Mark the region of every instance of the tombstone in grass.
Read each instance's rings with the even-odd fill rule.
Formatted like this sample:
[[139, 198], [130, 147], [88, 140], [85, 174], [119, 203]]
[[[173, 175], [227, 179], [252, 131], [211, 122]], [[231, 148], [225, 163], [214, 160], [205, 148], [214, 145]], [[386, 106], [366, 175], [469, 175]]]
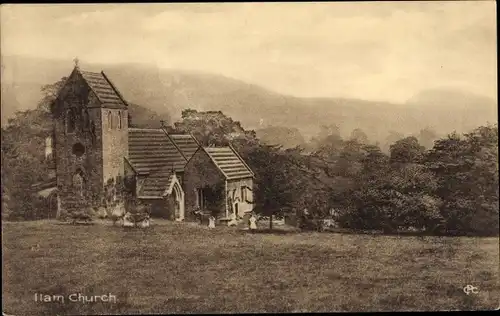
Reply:
[[146, 228], [150, 226], [150, 219], [149, 214], [146, 214], [146, 216], [144, 220], [140, 222], [140, 227], [142, 228]]
[[103, 219], [105, 219], [109, 217], [108, 212], [106, 208], [105, 201], [102, 201], [100, 205], [96, 207], [96, 211], [98, 218]]
[[228, 226], [236, 226], [237, 224], [237, 218], [235, 213], [234, 212], [230, 214], [230, 221], [228, 222]]
[[204, 224], [203, 223], [203, 218], [201, 209], [197, 208], [193, 210], [193, 213], [198, 220], [200, 225]]
[[252, 233], [254, 233], [257, 228], [256, 222], [257, 224], [257, 219], [254, 214], [255, 213], [252, 213], [250, 218], [249, 219], [249, 228]]
[[209, 218], [209, 221], [208, 228], [211, 229], [215, 228], [215, 218], [212, 214]]
[[125, 227], [133, 227], [135, 226], [133, 221], [132, 218], [132, 214], [129, 212], [127, 212], [123, 217], [123, 222], [122, 226]]
[[143, 228], [145, 227], [149, 227], [150, 221], [150, 213], [147, 206], [142, 204], [138, 204], [131, 208], [125, 213], [123, 225], [125, 227], [139, 227]]
[[113, 227], [118, 222], [123, 221], [121, 220], [125, 221], [124, 216], [125, 218], [125, 212], [124, 208], [121, 204], [114, 202], [113, 201], [109, 207], [110, 210], [108, 216], [111, 220], [113, 224]]

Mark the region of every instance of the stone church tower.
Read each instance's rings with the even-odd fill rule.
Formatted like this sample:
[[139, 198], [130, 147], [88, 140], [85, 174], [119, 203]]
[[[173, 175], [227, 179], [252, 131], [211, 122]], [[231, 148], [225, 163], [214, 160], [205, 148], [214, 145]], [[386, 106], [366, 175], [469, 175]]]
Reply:
[[[73, 209], [96, 206], [103, 202], [103, 198], [109, 199], [109, 192], [104, 192], [109, 188], [109, 184], [122, 181], [124, 170], [124, 159], [128, 157], [128, 105], [115, 87], [103, 72], [98, 73], [83, 71], [76, 65], [53, 104], [52, 111], [54, 119], [54, 151], [59, 202], [59, 214], [63, 215]], [[116, 192], [112, 193], [112, 200], [116, 199]]]

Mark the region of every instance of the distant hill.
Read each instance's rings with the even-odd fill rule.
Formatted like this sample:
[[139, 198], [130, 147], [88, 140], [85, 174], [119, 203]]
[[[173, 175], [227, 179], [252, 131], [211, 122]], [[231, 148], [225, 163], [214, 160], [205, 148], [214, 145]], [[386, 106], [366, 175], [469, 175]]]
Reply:
[[[137, 121], [158, 123], [160, 117], [169, 117], [169, 123], [180, 118], [181, 110], [187, 108], [202, 110], [220, 110], [234, 119], [240, 121], [245, 128], [256, 130], [268, 125], [290, 128], [297, 128], [306, 139], [317, 134], [320, 125], [338, 124], [343, 136], [347, 136], [354, 128], [361, 128], [373, 140], [383, 141], [390, 130], [409, 135], [429, 126], [441, 134], [456, 130], [461, 133], [488, 121], [497, 121], [496, 100], [459, 91], [448, 91], [441, 93], [440, 90], [418, 93], [404, 105], [354, 99], [330, 98], [301, 98], [284, 95], [238, 80], [218, 75], [170, 69], [159, 69], [151, 65], [133, 64], [107, 65], [88, 64], [81, 62], [81, 68], [96, 71], [104, 70], [129, 102], [140, 105], [130, 112]], [[11, 56], [2, 58], [2, 125], [15, 109], [33, 108], [40, 97], [39, 88], [44, 84], [51, 83], [69, 74], [73, 66], [70, 62]], [[459, 100], [464, 101], [463, 94], [469, 95], [466, 102], [457, 107], [458, 101], [448, 104], [443, 100]]]
[[[450, 130], [456, 129], [459, 131], [467, 131], [487, 122], [492, 123], [498, 122], [498, 117], [497, 102], [491, 98], [456, 89], [443, 88], [445, 89], [435, 89], [422, 91], [416, 94], [405, 103], [407, 107], [420, 110], [420, 116], [416, 117], [426, 122], [431, 126], [438, 126], [443, 125]], [[424, 115], [430, 113], [434, 115]]]

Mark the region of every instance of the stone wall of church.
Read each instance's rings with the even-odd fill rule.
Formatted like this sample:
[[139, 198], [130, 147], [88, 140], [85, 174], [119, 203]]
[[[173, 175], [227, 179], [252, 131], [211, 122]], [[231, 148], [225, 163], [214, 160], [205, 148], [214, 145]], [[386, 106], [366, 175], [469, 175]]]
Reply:
[[229, 214], [237, 210], [239, 216], [243, 216], [244, 213], [249, 212], [253, 210], [253, 178], [245, 178], [247, 179], [228, 180], [227, 185], [227, 192], [226, 194], [228, 202], [228, 212]]
[[109, 109], [103, 108], [101, 113], [102, 121], [102, 154], [103, 182], [106, 183], [111, 179], [124, 176], [124, 157], [128, 157], [128, 129], [127, 110], [119, 109]]
[[[91, 90], [80, 80], [77, 75], [73, 74], [53, 107], [54, 129], [54, 151], [56, 162], [57, 185], [61, 202], [61, 216], [77, 205], [78, 200], [83, 200], [90, 204], [98, 203], [103, 186], [102, 177], [102, 143], [100, 138], [101, 132], [101, 114], [100, 109], [91, 107], [96, 105], [97, 101]], [[82, 186], [75, 187], [73, 181], [77, 172], [82, 178]], [[81, 192], [82, 196], [78, 197]]]
[[214, 164], [206, 152], [202, 150], [198, 150], [186, 165], [184, 171], [183, 186], [185, 197], [185, 220], [196, 220], [196, 216], [192, 212], [198, 208], [199, 203], [197, 189], [205, 187], [222, 188], [222, 195], [220, 199], [218, 207], [220, 216], [225, 216], [226, 207], [225, 198], [225, 178], [219, 170]]

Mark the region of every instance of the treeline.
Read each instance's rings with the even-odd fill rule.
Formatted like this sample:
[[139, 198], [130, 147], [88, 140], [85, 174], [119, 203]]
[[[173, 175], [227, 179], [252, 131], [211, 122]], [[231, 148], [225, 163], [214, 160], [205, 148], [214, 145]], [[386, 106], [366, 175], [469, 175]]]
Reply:
[[377, 132], [366, 133], [362, 128], [356, 128], [351, 131], [347, 131], [341, 128], [341, 124], [329, 124], [327, 125], [320, 125], [317, 135], [306, 141], [302, 135], [298, 128], [293, 127], [275, 126], [269, 126], [255, 130], [260, 141], [264, 144], [273, 145], [278, 144], [285, 149], [291, 148], [299, 146], [304, 148], [305, 152], [310, 153], [318, 149], [321, 144], [322, 140], [330, 135], [339, 135], [346, 139], [355, 139], [364, 144], [374, 144], [380, 147], [384, 153], [389, 153], [391, 145], [395, 142], [408, 136], [413, 136], [417, 138], [421, 145], [427, 148], [431, 148], [436, 140], [440, 137], [435, 130], [428, 126], [419, 130], [420, 131], [408, 135], [389, 129], [385, 135]]
[[451, 134], [444, 138], [436, 140], [433, 147], [428, 150], [421, 146], [416, 137], [408, 137], [397, 141], [391, 145], [389, 154], [385, 154], [376, 146], [363, 144], [356, 141], [344, 141], [335, 137], [327, 138], [319, 149], [311, 155], [311, 160], [318, 159], [323, 165], [329, 177], [346, 179], [348, 183], [347, 188], [329, 187], [331, 200], [328, 205], [339, 211], [337, 219], [342, 227], [362, 229], [379, 229], [389, 233], [409, 229], [438, 234], [457, 234], [490, 235], [498, 234], [498, 129], [496, 125], [480, 127], [465, 135]]
[[389, 233], [405, 230], [412, 230], [432, 234], [465, 235], [497, 235], [499, 227], [498, 176], [498, 125], [483, 126], [463, 135], [453, 133], [436, 140], [428, 150], [419, 143], [418, 137], [410, 136], [397, 140], [389, 146], [388, 153], [384, 153], [378, 145], [367, 144], [367, 139], [360, 130], [354, 131], [349, 139], [343, 139], [334, 128], [315, 139], [314, 151], [306, 151], [301, 147], [287, 149], [262, 144], [252, 131], [245, 131], [239, 123], [219, 112], [199, 112], [187, 109], [183, 114], [183, 120], [175, 125], [176, 131], [193, 133], [204, 145], [224, 145], [230, 142], [235, 146], [256, 174], [255, 192], [256, 210], [264, 215], [276, 215], [306, 209], [318, 218], [328, 218], [333, 211], [335, 219], [344, 228], [382, 230]]
[[[391, 232], [411, 229], [434, 234], [498, 235], [499, 225], [498, 176], [498, 125], [481, 126], [467, 134], [460, 135], [453, 133], [422, 146], [417, 137], [395, 138], [386, 150], [368, 142], [366, 135], [360, 130], [353, 131], [348, 139], [341, 138], [336, 128], [324, 128], [308, 149], [301, 146], [287, 149], [263, 144], [253, 131], [247, 131], [238, 122], [218, 111], [200, 112], [188, 109], [183, 111], [181, 120], [169, 128], [175, 132], [191, 132], [204, 146], [233, 144], [256, 174], [254, 194], [256, 211], [265, 215], [277, 215], [306, 209], [318, 218], [328, 218], [332, 213], [342, 227], [357, 229], [376, 229]], [[17, 113], [7, 127], [2, 127], [2, 218], [15, 219], [37, 219], [45, 216], [37, 205], [36, 189], [31, 185], [47, 180], [48, 170], [44, 164], [44, 142], [52, 127], [49, 106], [61, 85], [61, 81], [43, 88], [45, 95], [36, 109]]]

